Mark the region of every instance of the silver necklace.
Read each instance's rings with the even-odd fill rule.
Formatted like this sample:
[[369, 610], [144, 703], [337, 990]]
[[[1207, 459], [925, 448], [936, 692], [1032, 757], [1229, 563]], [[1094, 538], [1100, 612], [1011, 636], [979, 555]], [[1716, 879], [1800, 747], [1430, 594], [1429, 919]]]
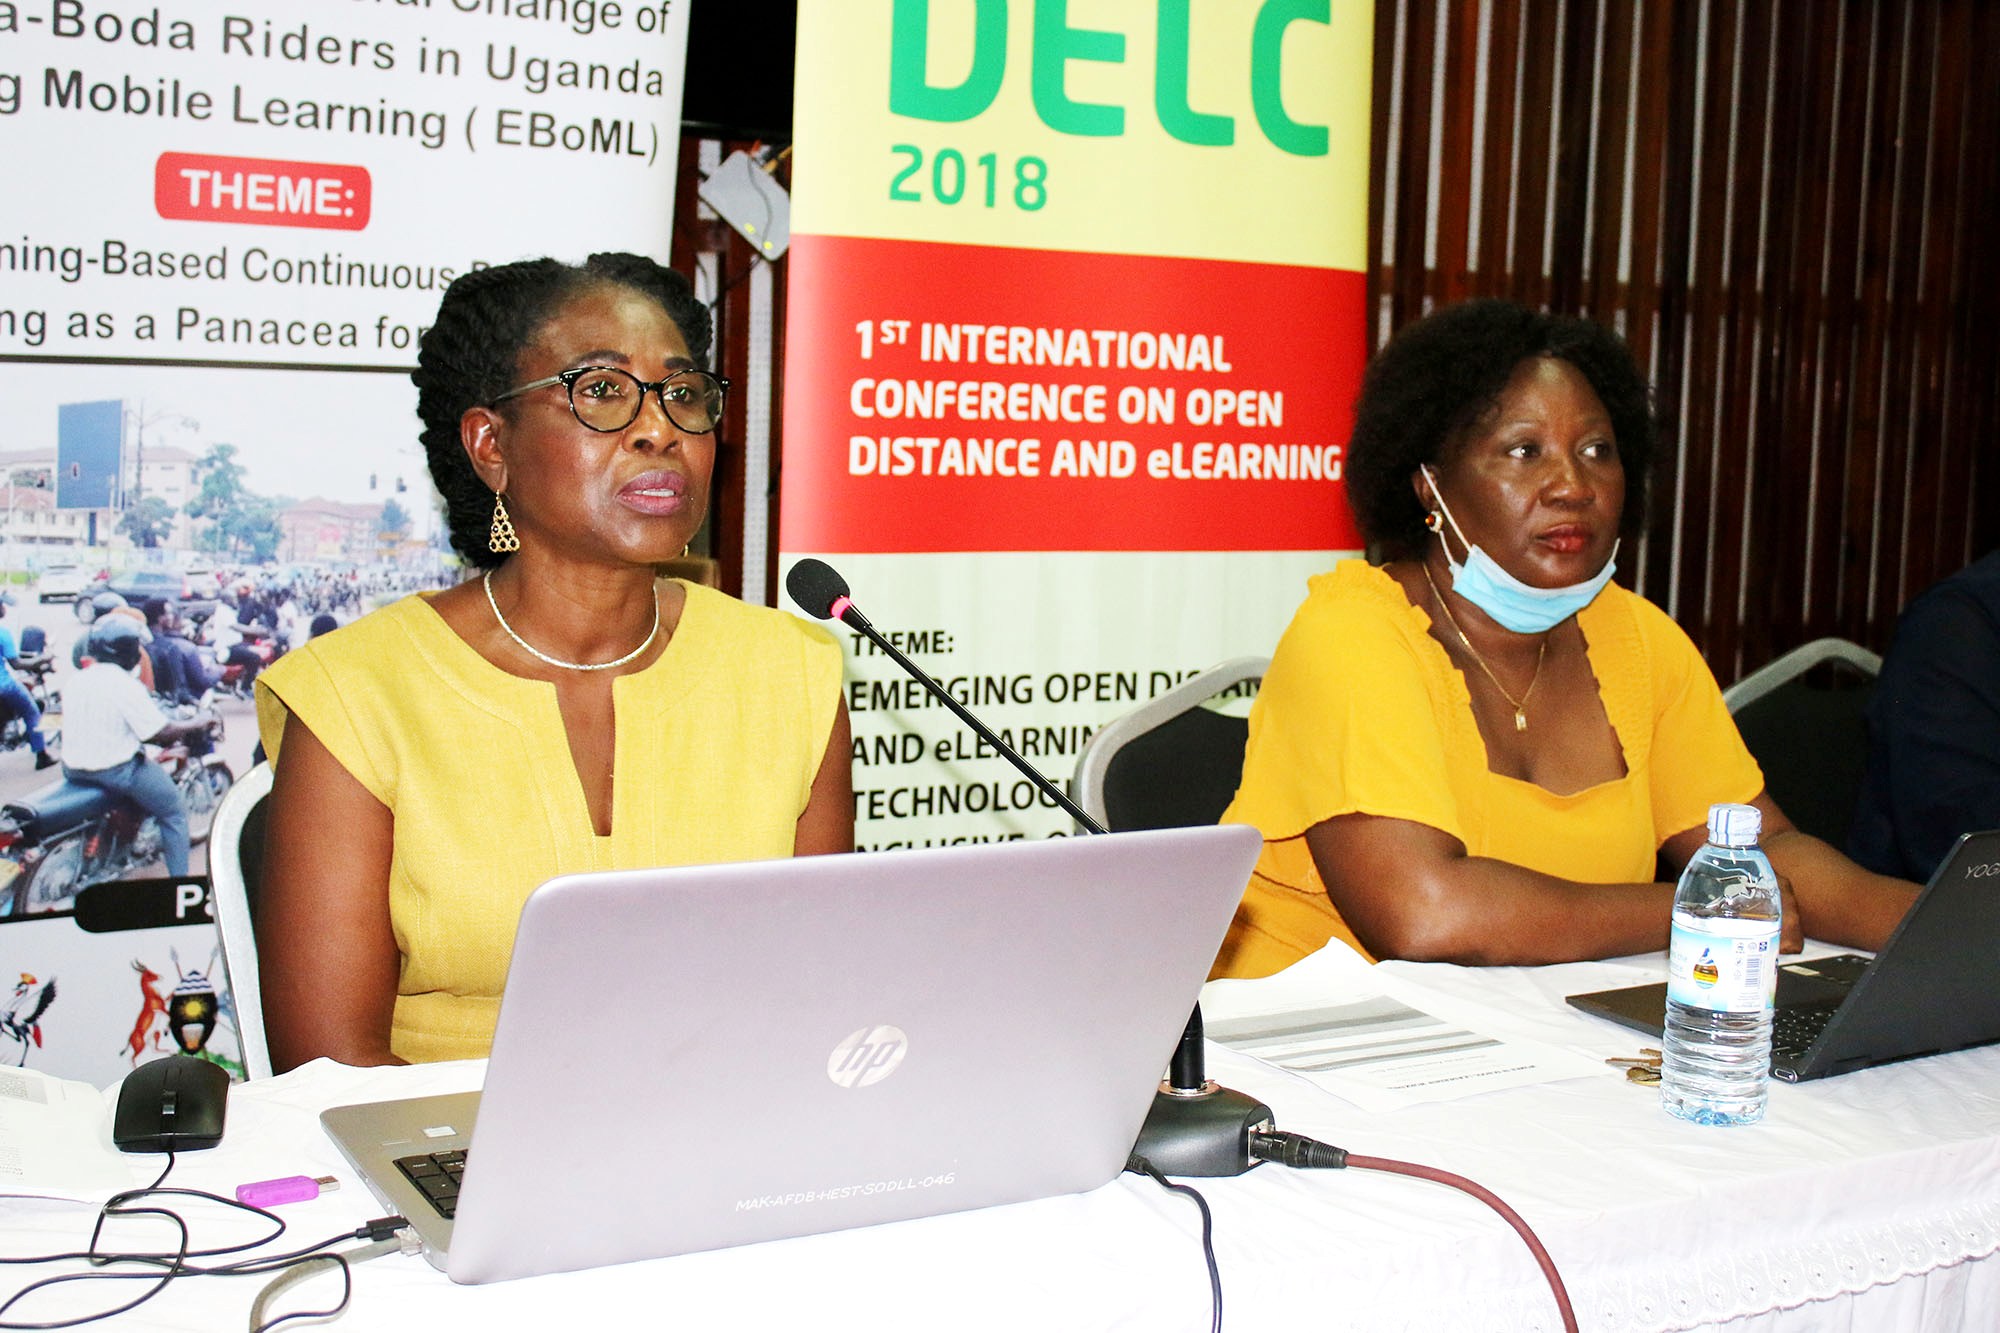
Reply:
[[524, 640], [512, 627], [501, 612], [491, 588], [492, 570], [488, 570], [483, 580], [486, 597], [499, 625], [515, 644], [541, 662], [561, 669], [587, 672], [608, 670], [627, 664], [642, 654], [654, 641], [660, 627], [660, 616], [657, 594], [654, 595], [654, 620], [648, 634], [640, 644], [628, 653], [614, 660], [600, 663], [582, 664], [561, 660], [538, 650]]

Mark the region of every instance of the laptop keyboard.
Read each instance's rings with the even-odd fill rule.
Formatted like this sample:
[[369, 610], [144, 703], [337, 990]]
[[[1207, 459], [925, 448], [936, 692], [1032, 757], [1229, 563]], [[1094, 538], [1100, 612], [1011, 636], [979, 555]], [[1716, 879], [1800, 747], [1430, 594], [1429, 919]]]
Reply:
[[1837, 1003], [1788, 1006], [1775, 1011], [1773, 1027], [1773, 1053], [1778, 1056], [1796, 1059], [1804, 1056], [1818, 1038], [1828, 1022], [1841, 1006]]
[[426, 1197], [442, 1216], [448, 1219], [454, 1218], [467, 1152], [463, 1150], [451, 1150], [425, 1155], [416, 1155], [395, 1159], [395, 1164]]

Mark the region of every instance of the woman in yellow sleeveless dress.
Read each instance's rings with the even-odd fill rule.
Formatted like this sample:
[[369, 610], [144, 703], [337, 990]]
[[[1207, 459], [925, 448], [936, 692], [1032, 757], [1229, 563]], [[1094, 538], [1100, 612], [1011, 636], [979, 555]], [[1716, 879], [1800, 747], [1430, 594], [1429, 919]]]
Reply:
[[267, 1025], [275, 1068], [323, 1056], [356, 1065], [482, 1056], [489, 1048], [519, 910], [531, 890], [559, 872], [765, 858], [852, 849], [850, 754], [838, 645], [821, 629], [697, 585], [654, 577], [702, 526], [724, 385], [698, 368], [710, 341], [707, 314], [680, 276], [638, 256], [598, 255], [576, 268], [545, 259], [477, 271], [455, 281], [423, 343], [416, 379], [425, 445], [456, 547], [483, 575], [440, 593], [409, 597], [296, 649], [258, 679], [259, 726], [275, 768], [257, 925]]

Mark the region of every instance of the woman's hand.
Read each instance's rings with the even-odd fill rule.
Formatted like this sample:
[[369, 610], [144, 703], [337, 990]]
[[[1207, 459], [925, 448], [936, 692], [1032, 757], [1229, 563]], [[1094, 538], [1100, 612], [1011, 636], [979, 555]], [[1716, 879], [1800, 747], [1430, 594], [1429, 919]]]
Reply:
[[1798, 886], [1785, 900], [1784, 946], [1787, 952], [1802, 946], [1805, 937], [1876, 952], [1884, 945], [1921, 890], [1916, 884], [1866, 871], [1828, 843], [1796, 829], [1765, 792], [1753, 801], [1763, 812], [1764, 822], [1760, 842], [1783, 884]]
[[1799, 906], [1798, 898], [1791, 881], [1785, 874], [1776, 874], [1781, 897], [1782, 919], [1780, 943], [1781, 954], [1793, 954], [1802, 952], [1805, 938], [1802, 912]]

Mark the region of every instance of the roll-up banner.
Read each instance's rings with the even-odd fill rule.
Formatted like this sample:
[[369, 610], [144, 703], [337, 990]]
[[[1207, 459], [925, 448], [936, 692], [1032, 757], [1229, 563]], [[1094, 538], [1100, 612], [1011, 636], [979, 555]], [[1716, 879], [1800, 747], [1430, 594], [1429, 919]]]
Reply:
[[[44, 731], [61, 737], [60, 690], [100, 586], [180, 600], [200, 635], [234, 616], [245, 584], [263, 608], [288, 595], [279, 651], [321, 610], [342, 620], [412, 588], [453, 579], [414, 416], [416, 344], [452, 278], [480, 266], [547, 254], [573, 261], [601, 249], [669, 254], [689, 0], [0, 0], [0, 482], [0, 583], [11, 595], [0, 630], [39, 630], [56, 662]], [[146, 967], [171, 991], [175, 974], [114, 932], [51, 933], [88, 881], [161, 873], [156, 834], [43, 820], [15, 838], [0, 820], [0, 976], [24, 978], [7, 1011], [9, 1024], [35, 1008], [34, 1032], [0, 1058], [102, 1082], [102, 1068], [49, 1065], [61, 1052], [101, 1048], [127, 1066], [159, 1048], [152, 1035], [127, 1049], [102, 1034], [133, 1020], [122, 999]], [[10, 724], [0, 729], [0, 799], [55, 809], [63, 791]], [[222, 700], [222, 759], [240, 777], [257, 738], [248, 698]], [[210, 950], [177, 939], [182, 971], [207, 969]], [[116, 992], [118, 1012], [90, 998]]]
[[[811, 554], [833, 563], [877, 626], [1051, 777], [1066, 779], [1091, 732], [1195, 672], [1232, 657], [1269, 654], [1312, 574], [1359, 545], [1342, 488], [1343, 450], [1363, 363], [1372, 6], [1343, 0], [803, 0], [800, 7], [780, 545], [782, 565]], [[869, 848], [1066, 832], [1070, 820], [865, 642], [848, 635], [858, 842]]]

